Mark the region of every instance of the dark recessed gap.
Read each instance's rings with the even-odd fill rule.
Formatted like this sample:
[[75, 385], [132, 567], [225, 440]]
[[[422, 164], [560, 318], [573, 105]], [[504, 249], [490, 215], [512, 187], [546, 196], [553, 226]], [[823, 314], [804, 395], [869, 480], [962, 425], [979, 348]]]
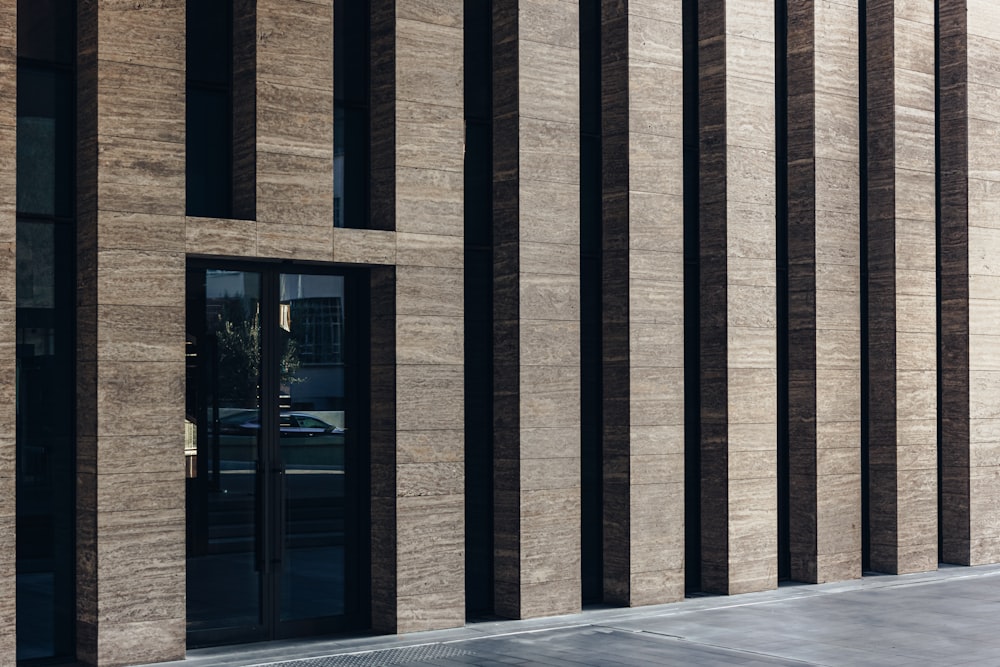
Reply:
[[935, 196], [936, 286], [936, 345], [937, 395], [937, 501], [938, 537], [938, 561], [944, 562], [943, 500], [943, 434], [944, 430], [943, 411], [944, 407], [943, 394], [944, 386], [942, 369], [943, 365], [942, 291], [942, 179], [941, 120], [942, 114], [940, 88], [941, 82], [941, 55], [940, 51], [941, 31], [939, 2], [934, 3], [935, 56]]
[[601, 110], [601, 2], [597, 0], [580, 0], [580, 69], [581, 169], [580, 230], [581, 234], [580, 283], [581, 307], [581, 534], [582, 599], [584, 603], [595, 603], [603, 601], [603, 469], [602, 444], [603, 422], [602, 309], [602, 175]]
[[699, 277], [700, 272], [699, 187], [699, 99], [698, 0], [684, 0], [682, 4], [683, 36], [683, 147], [684, 239], [683, 243], [684, 263], [684, 356], [685, 434], [685, 589], [688, 594], [702, 591], [701, 506], [700, 350]]
[[861, 514], [862, 570], [867, 571], [871, 569], [870, 508], [870, 353], [869, 297], [868, 206], [868, 126], [867, 103], [868, 98], [867, 53], [867, 0], [860, 0], [858, 17], [859, 33], [859, 145], [860, 233], [860, 275], [861, 349]]
[[[334, 227], [367, 228], [370, 224], [371, 210], [369, 177], [373, 177], [371, 153], [372, 139], [371, 126], [372, 60], [376, 58], [381, 66], [378, 87], [380, 96], [395, 85], [391, 73], [386, 71], [394, 66], [394, 59], [385, 54], [377, 54], [372, 47], [371, 0], [334, 0]], [[392, 178], [382, 173], [380, 183]], [[382, 130], [387, 133], [392, 131], [387, 126]]]
[[466, 151], [464, 183], [465, 191], [465, 342], [466, 566], [466, 612], [471, 618], [493, 614], [493, 274], [492, 143], [492, 1], [464, 0], [464, 40]]
[[778, 555], [778, 580], [788, 580], [791, 576], [790, 529], [790, 496], [789, 391], [789, 350], [788, 197], [788, 86], [787, 73], [788, 13], [787, 0], [775, 0], [775, 134], [776, 156], [776, 259], [777, 263], [776, 288], [777, 415]]

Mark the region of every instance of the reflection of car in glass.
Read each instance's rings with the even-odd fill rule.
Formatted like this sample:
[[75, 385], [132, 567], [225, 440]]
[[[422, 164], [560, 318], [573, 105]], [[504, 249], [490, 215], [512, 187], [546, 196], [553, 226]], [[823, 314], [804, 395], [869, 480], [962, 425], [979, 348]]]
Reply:
[[[343, 467], [344, 457], [345, 429], [329, 423], [314, 415], [303, 412], [281, 412], [279, 418], [281, 459], [284, 465], [296, 465], [300, 464]], [[228, 461], [252, 461], [256, 459], [259, 444], [258, 437], [261, 429], [259, 412], [255, 410], [239, 410], [220, 418], [218, 434], [221, 458]]]
[[[300, 437], [307, 437], [328, 434], [344, 434], [344, 429], [332, 425], [312, 415], [302, 413], [290, 412], [280, 414], [280, 428], [281, 438]], [[259, 418], [254, 411], [249, 419], [245, 419], [245, 415], [241, 415], [237, 424], [231, 417], [222, 421], [221, 433], [243, 433], [255, 431], [260, 428]]]

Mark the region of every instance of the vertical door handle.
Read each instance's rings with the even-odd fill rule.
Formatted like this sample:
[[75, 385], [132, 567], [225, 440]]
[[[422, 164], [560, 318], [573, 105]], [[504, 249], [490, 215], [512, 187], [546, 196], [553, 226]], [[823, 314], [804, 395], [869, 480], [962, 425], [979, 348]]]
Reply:
[[254, 529], [255, 559], [256, 563], [255, 571], [268, 573], [269, 569], [269, 561], [265, 552], [265, 543], [263, 534], [266, 515], [265, 509], [266, 505], [265, 491], [266, 487], [262, 466], [259, 460], [254, 463], [254, 472], [255, 476], [254, 485], [255, 490], [254, 497], [254, 518], [255, 522]]
[[289, 509], [289, 500], [287, 496], [287, 475], [284, 467], [275, 468], [275, 490], [277, 502], [277, 530], [275, 546], [276, 550], [272, 562], [276, 569], [281, 569], [283, 555], [285, 550], [285, 546], [287, 526], [287, 516]]

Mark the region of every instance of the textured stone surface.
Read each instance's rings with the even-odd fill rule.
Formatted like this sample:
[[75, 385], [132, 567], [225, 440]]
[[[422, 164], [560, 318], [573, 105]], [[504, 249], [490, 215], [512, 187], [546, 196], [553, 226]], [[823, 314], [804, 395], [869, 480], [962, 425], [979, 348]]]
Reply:
[[1000, 203], [988, 193], [1000, 184], [1000, 174], [994, 165], [1000, 146], [997, 136], [1000, 120], [995, 113], [1000, 86], [994, 64], [1000, 55], [1000, 29], [993, 4], [974, 0], [957, 0], [941, 4], [941, 76], [938, 83], [941, 96], [941, 128], [951, 139], [941, 145], [942, 224], [941, 237], [942, 343], [942, 503], [943, 561], [974, 565], [1000, 560], [1000, 509], [994, 500], [999, 490], [995, 477], [1000, 469], [996, 441], [999, 414], [994, 409], [998, 362], [997, 336], [995, 326], [977, 326], [981, 322], [996, 321], [990, 312], [1000, 300], [995, 259], [1000, 251], [1000, 229], [995, 222]]
[[[5, 378], [0, 405], [0, 423], [4, 428], [0, 444], [0, 484], [3, 490], [0, 500], [0, 613], [0, 664], [14, 664], [16, 651], [16, 586], [15, 575], [16, 557], [15, 536], [16, 518], [15, 477], [16, 473], [15, 404], [13, 399], [16, 358], [15, 300], [16, 284], [15, 240], [16, 236], [15, 199], [16, 163], [16, 105], [8, 102], [0, 113], [0, 149], [8, 158], [0, 161], [0, 253], [2, 255], [0, 277], [0, 337], [0, 370]], [[12, 21], [0, 31], [0, 90], [8, 93], [16, 90], [16, 37], [14, 32], [16, 5], [15, 0], [4, 0], [0, 5], [3, 22]]]
[[334, 259], [339, 263], [385, 265], [394, 265], [396, 261], [396, 232], [377, 230], [372, 230], [345, 228], [333, 228]]
[[[15, 254], [16, 220], [14, 215], [16, 168], [16, 159], [0, 160], [0, 183], [5, 184], [0, 194], [0, 252], [3, 256], [0, 278], [0, 309], [5, 314], [0, 319], [0, 365], [5, 373], [0, 393], [4, 398], [0, 405], [0, 424], [6, 425], [5, 436], [0, 441], [0, 485], [4, 489], [0, 506], [0, 532], [4, 536], [0, 541], [0, 664], [14, 664], [16, 645], [15, 547], [16, 503], [14, 482], [16, 471], [14, 428], [15, 418], [14, 410], [15, 358]], [[15, 145], [17, 122], [15, 96], [5, 94], [0, 105], [0, 147], [8, 157], [16, 154]], [[17, 45], [12, 31], [4, 30], [0, 32], [0, 70], [13, 88], [17, 69]], [[14, 18], [17, 4], [12, 0], [5, 0], [0, 6], [4, 21]]]
[[[579, 215], [579, 171], [578, 4], [571, 2], [540, 3], [523, 0], [500, 0], [493, 5], [494, 317], [494, 516], [495, 525], [494, 556], [495, 609], [498, 614], [516, 618], [574, 612], [580, 608], [580, 512]], [[572, 434], [573, 447], [556, 449], [536, 446], [549, 436]], [[542, 330], [550, 340], [544, 351], [529, 347]]]
[[77, 555], [78, 657], [92, 665], [119, 665], [181, 657], [185, 650], [183, 461], [184, 339], [183, 335], [185, 222], [184, 215], [184, 2], [175, 0], [153, 4], [99, 3], [79, 6], [79, 140], [78, 177], [79, 281]]
[[[384, 127], [373, 134], [373, 165], [384, 172], [377, 188], [373, 182], [373, 197], [380, 197], [378, 187], [390, 188], [394, 194], [373, 204], [373, 230], [336, 229], [333, 239], [334, 258], [339, 262], [396, 265], [373, 271], [373, 414], [372, 488], [373, 625], [378, 631], [409, 632], [462, 625], [465, 619], [464, 580], [465, 529], [464, 464], [459, 451], [464, 440], [463, 211], [462, 3], [458, 0], [434, 2], [435, 11], [419, 0], [373, 3], [373, 40], [385, 45], [384, 60], [373, 72], [373, 114], [387, 114]], [[409, 203], [422, 200], [420, 215], [411, 215]], [[438, 439], [451, 445], [442, 451], [427, 445]], [[385, 63], [392, 63], [392, 72], [384, 72]]]
[[[372, 608], [374, 629], [402, 633], [464, 623], [462, 6], [458, 0], [373, 1], [372, 229], [332, 229], [332, 0], [267, 0], [256, 4], [253, 25], [238, 28], [255, 44], [237, 57], [236, 116], [254, 128], [237, 147], [236, 171], [248, 175], [236, 197], [236, 219], [184, 218], [184, 3], [115, 1], [80, 5], [78, 605], [80, 658], [111, 665], [181, 657], [184, 647], [182, 412], [184, 255], [295, 259], [372, 267]], [[571, 0], [494, 0], [496, 423], [496, 601], [499, 614], [523, 617], [578, 611], [580, 605], [578, 8]], [[682, 51], [679, 0], [604, 1], [604, 132], [605, 596], [609, 602], [635, 605], [676, 599], [683, 593]], [[770, 4], [744, 0], [700, 2], [702, 487], [705, 589], [731, 593], [774, 587], [776, 576], [774, 139], [773, 20]], [[857, 2], [809, 0], [789, 6], [792, 576], [815, 582], [855, 577], [860, 571], [859, 251], [857, 97]], [[868, 0], [869, 222], [872, 566], [895, 573], [931, 568], [937, 563], [933, 4], [928, 0]], [[1000, 15], [991, 0], [941, 0], [942, 246], [944, 558], [965, 564], [999, 561], [1000, 369], [999, 233]], [[13, 654], [13, 437], [0, 439], [0, 525], [0, 663]], [[14, 164], [0, 160], [0, 267], [14, 267]], [[11, 26], [0, 21], [0, 90], [14, 90], [14, 47]], [[0, 323], [0, 361], [14, 377], [13, 315]], [[14, 156], [14, 104], [0, 118], [0, 143]], [[0, 300], [14, 313], [13, 271], [0, 280]], [[0, 419], [13, 432], [12, 387]]]
[[859, 226], [855, 218], [840, 213], [859, 209], [858, 85], [855, 80], [844, 81], [841, 72], [858, 70], [857, 3], [837, 4], [813, 0], [788, 7], [788, 178], [789, 382], [790, 558], [792, 579], [817, 583], [861, 576], [860, 402], [860, 273], [858, 269]]
[[[937, 361], [933, 338], [936, 331], [934, 200], [925, 194], [934, 192], [934, 9], [931, 1], [875, 0], [867, 3], [868, 151], [868, 235], [870, 398], [869, 408], [871, 568], [896, 573], [934, 569], [938, 561], [937, 527], [936, 410]], [[925, 230], [920, 235], [906, 232], [914, 229]]]
[[682, 99], [682, 58], [681, 3], [677, 0], [660, 0], [635, 8], [635, 3], [604, 2], [602, 8], [603, 228], [604, 452], [604, 601], [635, 606], [678, 600], [684, 595], [684, 452], [683, 289], [683, 231]]
[[[774, 18], [772, 5], [740, 0], [714, 0], [699, 4], [700, 171], [699, 176], [701, 231], [700, 241], [701, 477], [702, 587], [707, 591], [731, 594], [771, 588], [777, 585], [777, 497], [776, 465], [760, 454], [773, 458], [776, 439], [775, 269], [774, 221], [775, 147], [774, 124]], [[756, 238], [754, 245], [737, 242], [745, 238]]]
[[[236, 12], [233, 92], [234, 144], [233, 216], [241, 220], [188, 218], [185, 249], [190, 254], [279, 258], [328, 262], [333, 260], [333, 0], [268, 0]], [[138, 114], [147, 125], [163, 129], [163, 124], [146, 114]]]

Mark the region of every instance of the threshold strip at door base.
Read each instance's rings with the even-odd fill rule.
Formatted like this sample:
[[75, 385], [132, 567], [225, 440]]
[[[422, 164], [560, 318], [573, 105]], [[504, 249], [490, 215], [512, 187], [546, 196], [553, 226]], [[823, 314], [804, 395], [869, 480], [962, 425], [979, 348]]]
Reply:
[[479, 654], [472, 651], [445, 644], [428, 644], [418, 646], [367, 651], [361, 653], [345, 654], [262, 664], [255, 667], [375, 667], [418, 664], [444, 658], [467, 657], [474, 657]]

